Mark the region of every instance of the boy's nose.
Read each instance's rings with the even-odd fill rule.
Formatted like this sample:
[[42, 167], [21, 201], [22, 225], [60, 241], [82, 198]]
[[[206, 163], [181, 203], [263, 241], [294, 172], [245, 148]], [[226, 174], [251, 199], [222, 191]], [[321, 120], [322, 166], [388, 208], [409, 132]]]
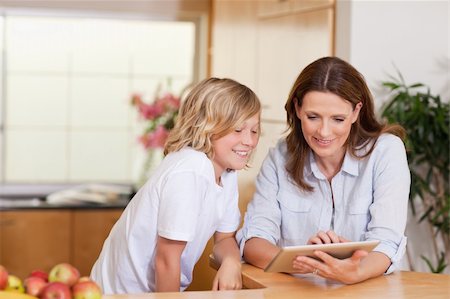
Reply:
[[257, 142], [257, 136], [256, 136], [250, 132], [246, 132], [243, 136], [242, 141], [243, 144], [251, 146], [255, 146]]

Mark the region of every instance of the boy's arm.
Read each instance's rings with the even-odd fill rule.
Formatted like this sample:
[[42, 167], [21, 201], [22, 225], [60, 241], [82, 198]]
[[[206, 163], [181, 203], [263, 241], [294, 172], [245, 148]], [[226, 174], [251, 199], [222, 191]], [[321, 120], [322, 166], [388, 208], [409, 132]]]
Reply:
[[181, 273], [180, 265], [181, 255], [185, 247], [187, 242], [171, 240], [158, 236], [157, 244], [156, 248], [155, 267], [156, 292], [180, 292], [180, 271]]
[[215, 277], [212, 290], [221, 290], [240, 289], [242, 288], [241, 265], [241, 259], [239, 249], [235, 237], [235, 232], [227, 233], [216, 232], [214, 235], [214, 243], [215, 243], [213, 251], [215, 258], [220, 265], [220, 267]]
[[266, 240], [267, 239], [257, 237], [253, 237], [246, 241], [243, 252], [244, 260], [248, 263], [258, 267], [264, 269], [279, 252], [280, 248]]

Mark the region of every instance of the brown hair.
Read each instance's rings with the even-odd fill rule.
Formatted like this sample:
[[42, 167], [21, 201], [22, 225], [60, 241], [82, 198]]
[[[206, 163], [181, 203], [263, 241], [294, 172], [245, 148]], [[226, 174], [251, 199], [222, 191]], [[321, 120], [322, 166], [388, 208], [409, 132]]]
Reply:
[[255, 93], [249, 88], [231, 79], [208, 78], [199, 83], [191, 90], [182, 104], [174, 127], [171, 131], [165, 145], [164, 154], [179, 150], [185, 146], [189, 146], [195, 149], [206, 153], [209, 158], [213, 158], [214, 154], [212, 144], [212, 139], [223, 137], [249, 118], [261, 112], [261, 105], [259, 100]]
[[[303, 135], [302, 130], [301, 123], [296, 114], [295, 105], [296, 101], [300, 108], [305, 95], [310, 91], [329, 92], [339, 96], [352, 104], [353, 110], [360, 101], [362, 104], [358, 119], [352, 125], [350, 133], [347, 141], [347, 149], [353, 157], [362, 158], [367, 157], [373, 151], [376, 141], [381, 134], [386, 132], [396, 135], [403, 139], [405, 136], [405, 130], [399, 125], [388, 125], [380, 123], [376, 118], [374, 111], [374, 105], [372, 96], [363, 76], [352, 66], [348, 63], [337, 57], [323, 57], [313, 62], [304, 68], [296, 80], [291, 90], [287, 101], [285, 107], [287, 114], [288, 130], [288, 134], [286, 138], [288, 155], [286, 165], [286, 169], [294, 182], [303, 190], [312, 192], [313, 188], [305, 182], [303, 173], [305, 161], [308, 155], [310, 148]], [[356, 152], [372, 142], [374, 141], [368, 150], [359, 157]]]

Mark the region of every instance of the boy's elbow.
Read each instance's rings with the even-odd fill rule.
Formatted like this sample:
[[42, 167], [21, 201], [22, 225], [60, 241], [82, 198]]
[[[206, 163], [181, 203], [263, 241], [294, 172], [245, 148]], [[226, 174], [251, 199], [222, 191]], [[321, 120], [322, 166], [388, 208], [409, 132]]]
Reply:
[[157, 254], [155, 258], [155, 270], [158, 272], [168, 272], [175, 269], [179, 269], [180, 265], [179, 261], [175, 258], [174, 258], [167, 254]]

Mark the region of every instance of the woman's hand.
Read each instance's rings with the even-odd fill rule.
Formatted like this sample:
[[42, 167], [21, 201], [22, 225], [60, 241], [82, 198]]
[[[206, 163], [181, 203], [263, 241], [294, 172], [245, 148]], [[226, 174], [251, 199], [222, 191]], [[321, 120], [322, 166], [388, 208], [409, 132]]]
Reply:
[[368, 278], [362, 276], [360, 269], [361, 260], [369, 254], [363, 250], [356, 250], [350, 258], [344, 259], [337, 259], [322, 251], [315, 251], [314, 254], [321, 260], [317, 260], [306, 256], [297, 256], [293, 262], [293, 268], [299, 270], [299, 273], [313, 273], [322, 277], [338, 281], [347, 284], [351, 284], [359, 282]]
[[234, 290], [241, 289], [242, 287], [241, 264], [240, 260], [236, 260], [235, 258], [225, 258], [222, 262], [220, 267], [215, 277], [213, 282], [213, 286], [212, 290]]
[[309, 239], [307, 243], [308, 245], [317, 244], [341, 243], [348, 242], [350, 241], [341, 236], [339, 236], [333, 231], [330, 230], [326, 232], [320, 231], [314, 236], [310, 238]]
[[[320, 231], [315, 235], [310, 238], [309, 237], [307, 244], [309, 245], [318, 244], [341, 243], [348, 242], [350, 241], [341, 236], [339, 236], [333, 231], [330, 230], [326, 232]], [[297, 270], [296, 273], [303, 274], [309, 273], [313, 273], [317, 269], [308, 264], [309, 263], [304, 263], [296, 262], [296, 259], [294, 259], [293, 264], [293, 268]]]

